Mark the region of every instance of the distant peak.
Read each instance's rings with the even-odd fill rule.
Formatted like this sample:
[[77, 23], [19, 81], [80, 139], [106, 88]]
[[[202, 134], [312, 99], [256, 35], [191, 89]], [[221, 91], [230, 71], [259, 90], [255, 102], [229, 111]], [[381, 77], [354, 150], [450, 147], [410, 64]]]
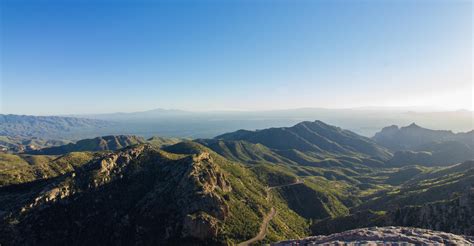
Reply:
[[422, 128], [420, 126], [413, 122], [412, 124], [411, 122], [411, 124], [406, 127], [408, 128]]
[[315, 120], [314, 123], [328, 125], [322, 121], [318, 120]]
[[294, 126], [303, 125], [327, 125], [327, 124], [319, 120], [314, 120], [316, 121], [304, 121], [297, 124]]

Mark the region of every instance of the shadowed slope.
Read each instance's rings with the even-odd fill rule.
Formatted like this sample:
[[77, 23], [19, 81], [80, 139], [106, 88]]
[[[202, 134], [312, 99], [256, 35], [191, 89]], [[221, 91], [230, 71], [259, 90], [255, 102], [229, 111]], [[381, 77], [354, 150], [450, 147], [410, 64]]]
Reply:
[[369, 139], [358, 135], [352, 132], [336, 127], [328, 125], [320, 121], [313, 122], [302, 122], [292, 127], [272, 128], [262, 130], [252, 131], [241, 130], [231, 133], [224, 134], [216, 137], [215, 139], [230, 140], [244, 140], [253, 143], [260, 143], [272, 149], [281, 150], [295, 149], [304, 152], [311, 152], [321, 154], [341, 154], [348, 155], [361, 154], [367, 157], [373, 157], [384, 160], [390, 157], [390, 153], [384, 148], [379, 146]]

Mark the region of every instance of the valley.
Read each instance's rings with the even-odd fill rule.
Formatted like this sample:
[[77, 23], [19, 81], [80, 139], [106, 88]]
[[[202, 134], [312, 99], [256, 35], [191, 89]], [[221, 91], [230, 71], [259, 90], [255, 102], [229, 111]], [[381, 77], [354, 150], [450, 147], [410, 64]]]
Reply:
[[315, 0], [309, 1], [269, 0], [140, 0], [136, 1], [84, 0], [0, 0], [0, 246], [240, 246], [383, 245], [392, 246], [447, 245], [474, 245], [474, 107], [472, 33], [473, 0]]
[[[385, 134], [386, 129], [371, 139], [320, 121], [307, 121], [288, 127], [250, 131], [244, 130], [223, 134], [211, 139], [187, 139], [155, 137], [148, 139], [131, 135], [106, 136], [21, 152], [0, 153], [0, 237], [4, 245], [53, 245], [74, 244], [76, 238], [88, 238], [86, 244], [150, 244], [157, 243], [190, 245], [203, 244], [228, 244], [245, 245], [269, 243], [315, 235], [326, 235], [364, 227], [383, 226], [411, 226], [473, 237], [474, 199], [474, 162], [467, 155], [465, 160], [459, 162], [459, 154], [446, 155], [446, 164], [401, 159], [396, 154], [399, 148], [388, 144], [390, 138], [398, 138], [397, 142], [410, 141], [398, 133]], [[446, 132], [439, 134], [423, 128], [418, 131], [433, 136], [427, 137], [420, 136], [415, 145], [406, 144], [404, 151], [417, 151], [418, 146], [436, 143], [448, 145], [461, 143], [471, 148], [472, 132], [446, 138]]]

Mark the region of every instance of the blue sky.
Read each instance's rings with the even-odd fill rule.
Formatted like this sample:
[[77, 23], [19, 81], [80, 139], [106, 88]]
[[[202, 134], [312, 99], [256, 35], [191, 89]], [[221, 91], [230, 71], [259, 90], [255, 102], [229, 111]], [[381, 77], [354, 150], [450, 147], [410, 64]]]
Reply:
[[160, 108], [196, 110], [250, 110], [313, 107], [341, 108], [367, 106], [430, 106], [449, 109], [465, 108], [472, 109], [472, 1], [407, 0], [363, 1], [272, 1], [266, 0], [216, 1], [43, 1], [1, 0], [1, 113], [44, 114], [94, 113], [122, 111], [126, 112]]

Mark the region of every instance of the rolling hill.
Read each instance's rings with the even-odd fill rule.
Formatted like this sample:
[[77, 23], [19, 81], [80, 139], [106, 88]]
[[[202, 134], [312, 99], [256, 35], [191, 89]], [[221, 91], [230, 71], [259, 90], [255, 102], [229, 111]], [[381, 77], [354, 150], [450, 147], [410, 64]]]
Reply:
[[2, 152], [8, 152], [19, 153], [27, 151], [37, 150], [43, 148], [55, 146], [64, 145], [70, 142], [66, 140], [44, 139], [35, 137], [18, 137], [4, 136], [0, 136], [0, 148], [4, 148]]
[[[82, 243], [95, 245], [102, 244], [142, 244], [165, 243], [170, 244], [180, 242], [181, 245], [238, 243], [252, 237], [260, 225], [260, 220], [272, 205], [284, 208], [286, 205], [277, 198], [271, 203], [265, 199], [268, 192], [262, 182], [258, 180], [255, 174], [241, 165], [227, 160], [203, 146], [193, 142], [186, 142], [167, 147], [166, 151], [157, 149], [148, 144], [131, 147], [111, 153], [97, 153], [96, 157], [73, 170], [67, 170], [65, 174], [45, 179], [13, 184], [0, 188], [1, 211], [0, 236], [2, 244], [17, 244], [54, 245], [74, 243], [80, 237]], [[276, 240], [307, 235], [307, 222], [290, 210], [282, 210], [273, 220], [269, 237]]]
[[147, 142], [143, 138], [135, 136], [121, 135], [116, 136], [107, 136], [99, 137], [91, 139], [86, 139], [80, 140], [75, 143], [71, 143], [66, 145], [51, 147], [33, 151], [28, 152], [29, 154], [44, 155], [60, 155], [72, 152], [89, 151], [117, 150], [128, 146]]
[[[7, 245], [55, 245], [74, 244], [79, 237], [85, 245], [137, 244], [226, 245], [239, 243], [260, 236], [257, 243], [268, 243], [315, 234], [324, 234], [367, 226], [414, 226], [461, 234], [472, 235], [472, 210], [466, 209], [472, 202], [472, 192], [467, 189], [473, 185], [474, 160], [452, 165], [394, 165], [392, 155], [388, 150], [369, 139], [343, 129], [316, 121], [300, 123], [292, 127], [275, 128], [253, 131], [240, 130], [213, 138], [192, 140], [155, 137], [146, 140], [140, 137], [120, 135], [85, 139], [66, 145], [42, 149], [34, 153], [0, 154], [0, 243]], [[441, 153], [450, 160], [463, 153], [461, 148], [444, 141], [420, 145], [414, 152]]]

